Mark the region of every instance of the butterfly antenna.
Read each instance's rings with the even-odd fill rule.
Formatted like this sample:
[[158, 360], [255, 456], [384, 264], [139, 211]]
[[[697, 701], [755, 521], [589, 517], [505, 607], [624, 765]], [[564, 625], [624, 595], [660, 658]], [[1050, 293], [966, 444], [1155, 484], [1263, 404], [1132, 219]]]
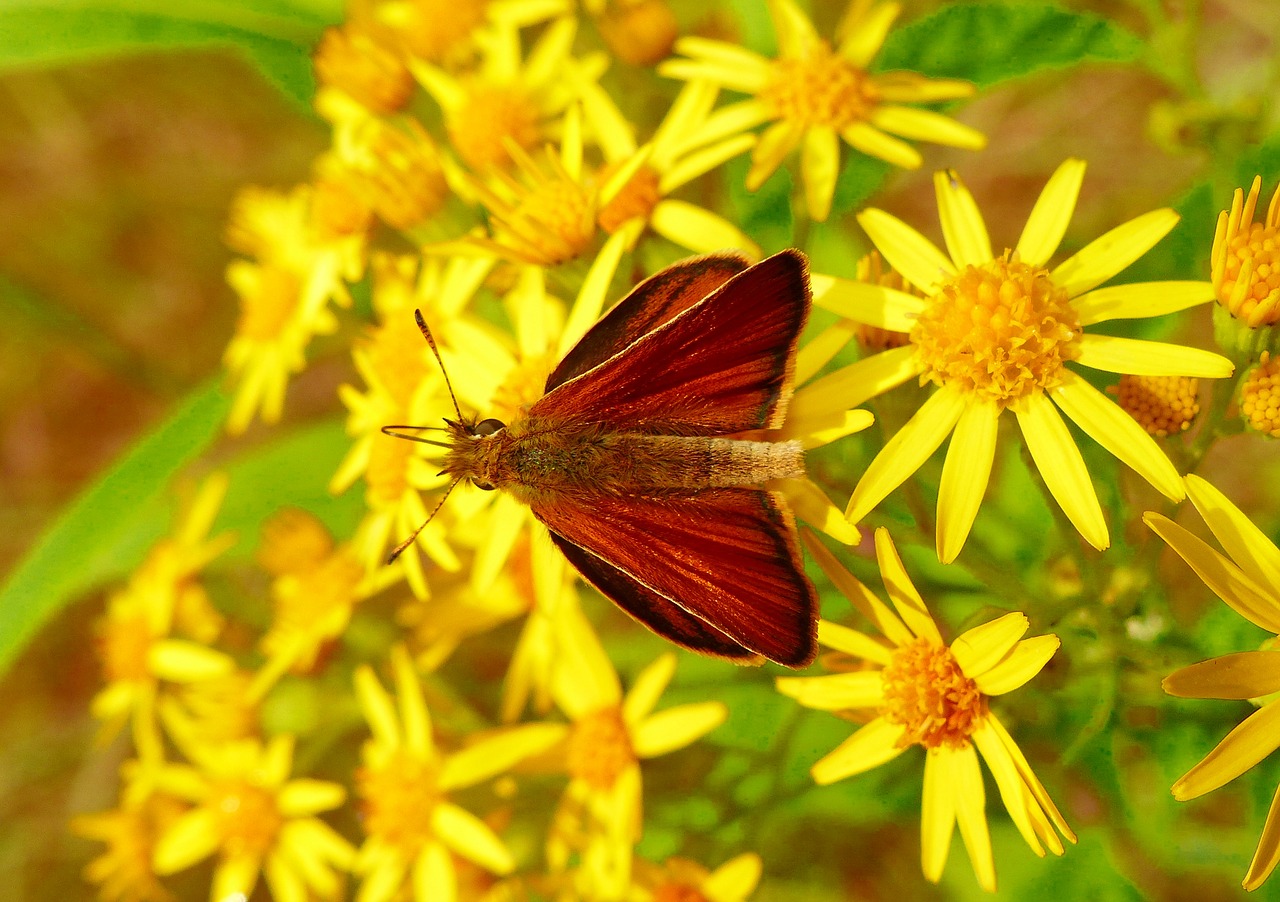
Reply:
[[394, 424], [381, 427], [381, 432], [385, 435], [410, 441], [446, 448], [452, 447], [449, 443], [432, 440], [416, 435], [407, 434], [394, 430], [418, 430], [447, 431], [440, 427], [435, 427], [401, 424]]
[[420, 330], [440, 365], [442, 373], [456, 413], [458, 420], [462, 420], [460, 409], [440, 353], [436, 343], [419, 309], [415, 309], [415, 320]]
[[450, 484], [423, 522], [414, 530], [412, 534], [393, 549], [386, 561], [387, 566], [393, 563], [416, 539], [422, 531], [434, 518], [452, 490], [458, 483], [459, 479], [455, 479]]

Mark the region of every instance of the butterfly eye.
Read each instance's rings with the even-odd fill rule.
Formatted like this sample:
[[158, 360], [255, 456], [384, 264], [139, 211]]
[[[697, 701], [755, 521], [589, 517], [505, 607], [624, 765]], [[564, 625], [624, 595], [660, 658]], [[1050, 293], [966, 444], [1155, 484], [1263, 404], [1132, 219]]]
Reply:
[[478, 489], [486, 491], [492, 491], [496, 489], [494, 485], [473, 479], [472, 484]]
[[505, 424], [499, 420], [494, 418], [488, 418], [477, 423], [472, 434], [480, 436], [490, 436], [495, 434], [505, 428]]

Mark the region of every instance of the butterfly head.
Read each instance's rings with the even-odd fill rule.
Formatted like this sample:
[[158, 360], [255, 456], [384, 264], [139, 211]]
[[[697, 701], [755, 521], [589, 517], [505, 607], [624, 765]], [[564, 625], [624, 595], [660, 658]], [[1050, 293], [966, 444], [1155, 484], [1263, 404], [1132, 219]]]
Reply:
[[507, 425], [494, 417], [478, 420], [474, 418], [462, 417], [456, 420], [445, 418], [449, 439], [447, 443], [449, 450], [442, 473], [458, 479], [467, 479], [478, 488], [489, 492], [497, 487], [496, 473], [501, 443], [492, 441], [493, 437], [502, 434]]

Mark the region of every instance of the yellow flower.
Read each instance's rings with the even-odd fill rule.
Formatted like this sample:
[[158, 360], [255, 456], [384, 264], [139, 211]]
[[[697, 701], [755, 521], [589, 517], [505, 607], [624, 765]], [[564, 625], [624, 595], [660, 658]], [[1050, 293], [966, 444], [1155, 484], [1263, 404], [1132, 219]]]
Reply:
[[1201, 409], [1197, 397], [1199, 380], [1191, 377], [1169, 376], [1139, 376], [1123, 374], [1117, 386], [1107, 392], [1115, 395], [1119, 406], [1133, 417], [1153, 436], [1163, 437], [1187, 430]]
[[507, 771], [524, 758], [542, 752], [558, 739], [559, 729], [549, 725], [528, 725], [495, 732], [446, 757], [436, 746], [422, 687], [406, 650], [397, 646], [390, 655], [396, 686], [396, 699], [386, 692], [368, 665], [358, 669], [355, 677], [358, 700], [372, 731], [372, 739], [365, 744], [356, 780], [363, 809], [363, 825], [368, 837], [355, 856], [354, 871], [362, 877], [359, 902], [386, 902], [406, 896], [420, 902], [450, 902], [457, 898], [457, 878], [451, 852], [495, 874], [509, 874], [516, 863], [503, 842], [484, 821], [450, 801], [447, 793], [471, 787]]
[[176, 872], [217, 854], [210, 894], [211, 902], [223, 902], [237, 894], [249, 897], [262, 873], [275, 898], [335, 897], [342, 883], [335, 869], [348, 869], [356, 852], [348, 842], [314, 815], [341, 806], [347, 794], [341, 785], [313, 779], [289, 779], [293, 754], [293, 738], [280, 734], [264, 747], [254, 739], [211, 746], [199, 745], [184, 748], [193, 765], [165, 764], [155, 777], [158, 788], [196, 806], [169, 824], [157, 839], [153, 856], [154, 872], [163, 875]]
[[653, 65], [668, 56], [679, 31], [679, 25], [673, 12], [665, 0], [584, 0], [583, 6], [592, 16], [603, 40], [617, 58], [631, 65], [644, 66]]
[[903, 105], [968, 97], [974, 86], [964, 81], [928, 78], [907, 71], [872, 75], [868, 70], [900, 9], [899, 4], [861, 0], [851, 2], [842, 27], [843, 37], [834, 50], [791, 0], [768, 0], [780, 54], [773, 60], [733, 44], [693, 37], [681, 38], [675, 48], [687, 57], [661, 64], [659, 73], [681, 79], [703, 78], [754, 97], [723, 109], [704, 126], [703, 138], [743, 132], [769, 122], [753, 152], [746, 187], [756, 191], [794, 149], [801, 149], [800, 169], [809, 217], [820, 222], [828, 217], [838, 171], [840, 139], [860, 152], [908, 169], [920, 167], [921, 156], [903, 137], [976, 150], [985, 146], [985, 136], [939, 113]]
[[1273, 357], [1268, 351], [1263, 351], [1258, 360], [1257, 365], [1250, 369], [1240, 388], [1240, 415], [1251, 428], [1273, 437], [1280, 437], [1280, 403], [1276, 403], [1280, 395], [1280, 358]]
[[1254, 216], [1262, 182], [1259, 175], [1252, 183], [1247, 199], [1239, 188], [1235, 192], [1231, 209], [1219, 215], [1211, 257], [1211, 272], [1218, 302], [1235, 318], [1251, 328], [1273, 325], [1280, 317], [1280, 250], [1277, 239], [1280, 234], [1280, 184], [1273, 195], [1264, 220], [1254, 222]]
[[718, 700], [680, 705], [654, 713], [654, 708], [676, 669], [676, 654], [665, 653], [642, 671], [624, 698], [617, 674], [593, 630], [581, 613], [568, 612], [559, 620], [558, 651], [551, 688], [553, 699], [572, 723], [561, 730], [565, 749], [560, 759], [570, 778], [548, 837], [548, 857], [553, 872], [565, 870], [571, 849], [578, 848], [583, 866], [577, 878], [585, 895], [592, 898], [616, 898], [630, 882], [632, 847], [639, 838], [642, 824], [641, 761], [680, 749], [715, 729], [727, 718], [727, 707]]
[[1042, 858], [1046, 848], [1059, 856], [1065, 851], [1058, 833], [1074, 844], [1076, 839], [1009, 733], [989, 707], [989, 698], [1013, 691], [1032, 679], [1054, 655], [1060, 642], [1053, 634], [1024, 639], [1030, 623], [1024, 614], [1015, 612], [968, 630], [948, 646], [906, 572], [886, 530], [880, 528], [875, 536], [878, 565], [897, 615], [835, 560], [820, 542], [806, 542], [822, 568], [859, 611], [879, 629], [885, 640], [821, 620], [819, 642], [860, 662], [846, 671], [818, 677], [779, 678], [778, 690], [810, 708], [870, 717], [862, 728], [811, 767], [815, 782], [826, 785], [891, 761], [913, 744], [926, 749], [922, 823], [922, 866], [926, 879], [940, 880], [957, 823], [980, 885], [994, 893], [996, 878], [985, 812], [985, 793], [978, 752], [987, 763], [1014, 824], [1033, 851]]
[[1152, 247], [1178, 220], [1172, 209], [1154, 210], [1106, 233], [1051, 270], [1046, 265], [1065, 233], [1083, 177], [1084, 162], [1069, 159], [1053, 174], [1032, 211], [1016, 247], [995, 255], [974, 199], [953, 171], [936, 173], [935, 186], [948, 254], [891, 214], [870, 208], [857, 218], [885, 258], [924, 298], [882, 286], [814, 276], [815, 303], [854, 320], [911, 334], [911, 345], [882, 352], [818, 380], [810, 388], [816, 397], [838, 396], [849, 408], [916, 377], [938, 387], [874, 459], [853, 492], [846, 514], [856, 523], [908, 477], [951, 435], [939, 489], [937, 552], [943, 562], [953, 561], [964, 545], [985, 492], [993, 461], [1000, 414], [1011, 409], [1027, 447], [1048, 489], [1081, 535], [1098, 550], [1109, 546], [1108, 529], [1089, 474], [1059, 409], [1088, 435], [1174, 501], [1185, 493], [1178, 473], [1151, 436], [1112, 401], [1065, 365], [1068, 361], [1106, 371], [1146, 375], [1222, 377], [1232, 374], [1232, 363], [1215, 353], [1170, 344], [1086, 333], [1085, 327], [1111, 319], [1153, 316], [1189, 308], [1213, 297], [1208, 282], [1154, 282], [1097, 288]]
[[[141, 756], [148, 759], [160, 757], [161, 746], [155, 720], [156, 697], [162, 682], [193, 683], [231, 673], [235, 666], [231, 658], [206, 646], [220, 628], [197, 576], [205, 566], [234, 543], [234, 536], [228, 532], [209, 539], [210, 530], [226, 491], [227, 479], [220, 475], [207, 478], [171, 536], [156, 544], [126, 585], [109, 597], [106, 613], [97, 626], [99, 652], [106, 686], [95, 695], [90, 708], [94, 716], [107, 722], [106, 729], [115, 730], [127, 719], [132, 718], [133, 738]], [[186, 632], [194, 638], [178, 638], [174, 632]]]
[[[1186, 477], [1188, 497], [1225, 551], [1225, 555], [1166, 517], [1152, 511], [1145, 514], [1144, 521], [1186, 561], [1211, 590], [1241, 616], [1270, 633], [1280, 635], [1280, 549], [1216, 488], [1196, 475]], [[1248, 700], [1272, 696], [1221, 741], [1205, 758], [1174, 783], [1172, 793], [1180, 802], [1199, 797], [1235, 779], [1280, 746], [1280, 700], [1273, 696], [1280, 688], [1280, 653], [1269, 645], [1262, 649], [1225, 655], [1185, 667], [1169, 675], [1162, 683], [1167, 693], [1180, 697]], [[1242, 884], [1250, 892], [1263, 884], [1280, 861], [1280, 789], [1276, 792], [1256, 850]]]
[[409, 102], [413, 89], [413, 79], [399, 53], [389, 44], [385, 33], [353, 19], [341, 27], [326, 29], [314, 52], [314, 64], [318, 85], [315, 103], [322, 115], [333, 118], [350, 103], [355, 105], [365, 114], [387, 114], [400, 110]]

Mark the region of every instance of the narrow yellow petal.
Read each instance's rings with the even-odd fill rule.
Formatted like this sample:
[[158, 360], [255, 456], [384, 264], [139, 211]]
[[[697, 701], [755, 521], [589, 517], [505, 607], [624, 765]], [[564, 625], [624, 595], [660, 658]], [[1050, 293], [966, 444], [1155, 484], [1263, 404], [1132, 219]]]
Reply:
[[965, 676], [976, 681], [988, 672], [1016, 647], [1029, 628], [1029, 619], [1020, 612], [1011, 612], [991, 621], [969, 629], [951, 643], [951, 651]]
[[890, 723], [883, 718], [877, 718], [859, 729], [835, 749], [813, 765], [810, 773], [817, 784], [824, 785], [870, 770], [895, 758], [906, 749], [897, 746], [898, 739], [902, 736], [902, 727]]
[[196, 642], [177, 639], [164, 639], [152, 643], [147, 651], [146, 660], [149, 671], [160, 679], [183, 683], [198, 682], [229, 674], [235, 670], [235, 662], [230, 656]]
[[701, 891], [708, 900], [745, 900], [754, 892], [761, 878], [762, 872], [762, 859], [757, 853], [747, 852], [734, 857], [711, 872], [701, 885]]
[[1015, 410], [1026, 446], [1051, 494], [1084, 539], [1099, 550], [1105, 550], [1110, 544], [1106, 523], [1086, 466], [1070, 433], [1050, 401], [1041, 394], [1028, 395]]
[[181, 870], [211, 855], [219, 847], [220, 837], [217, 815], [207, 808], [197, 808], [183, 814], [170, 824], [156, 841], [152, 858], [153, 868], [157, 874], [162, 875]]
[[928, 750], [924, 771], [921, 825], [922, 869], [925, 878], [935, 884], [940, 880], [948, 857], [956, 818], [956, 780], [950, 748], [943, 747]]
[[434, 753], [434, 744], [431, 722], [414, 663], [403, 645], [397, 645], [392, 649], [391, 657], [396, 683], [400, 720], [404, 733], [404, 744], [419, 756], [428, 756]]
[[1274, 796], [1254, 855], [1242, 884], [1245, 890], [1252, 891], [1260, 887], [1267, 879], [1280, 861], [1280, 787]]
[[1061, 643], [1056, 635], [1050, 634], [1022, 640], [1011, 654], [988, 671], [974, 678], [981, 692], [989, 696], [998, 696], [1019, 688], [1039, 673], [1056, 652]]
[[688, 153], [662, 170], [658, 187], [659, 194], [664, 197], [691, 181], [717, 168], [729, 160], [751, 149], [756, 141], [755, 136], [750, 134], [739, 134], [716, 142]]
[[1193, 799], [1220, 787], [1244, 773], [1276, 749], [1280, 741], [1280, 703], [1273, 702], [1260, 708], [1238, 725], [1204, 758], [1175, 783], [1172, 789], [1174, 797], [1180, 801]]
[[1187, 489], [1193, 504], [1231, 559], [1260, 586], [1269, 591], [1272, 596], [1280, 599], [1280, 551], [1262, 531], [1214, 486], [1202, 478], [1193, 474], [1186, 478]]
[[633, 750], [638, 757], [644, 759], [660, 756], [689, 745], [719, 727], [728, 718], [728, 708], [717, 700], [676, 706], [653, 714], [634, 728], [632, 735]]
[[622, 709], [624, 722], [630, 726], [638, 724], [653, 711], [674, 675], [678, 663], [675, 653], [668, 652], [661, 655], [643, 669], [624, 698]]
[[761, 135], [752, 153], [752, 162], [747, 174], [745, 183], [748, 191], [756, 191], [773, 174], [787, 156], [799, 146], [803, 137], [803, 129], [789, 121], [782, 121], [769, 126]]
[[898, 218], [875, 208], [867, 208], [856, 215], [859, 223], [890, 265], [906, 279], [926, 294], [931, 294], [940, 283], [956, 273], [955, 266], [935, 245], [913, 228]]
[[1137, 421], [1108, 397], [1072, 371], [1064, 371], [1062, 383], [1050, 392], [1050, 397], [1067, 416], [1100, 445], [1138, 473], [1169, 499], [1179, 502], [1185, 495], [1185, 486], [1175, 467], [1157, 443]]
[[1074, 844], [1078, 841], [1076, 835], [1067, 823], [1028, 763], [1024, 755], [997, 717], [993, 714], [989, 714], [985, 723], [999, 739], [1007, 754], [1014, 763], [1024, 784], [1044, 813], [1065, 839]]
[[515, 869], [515, 861], [503, 842], [488, 825], [469, 812], [449, 802], [439, 802], [430, 816], [435, 836], [457, 854], [496, 874], [507, 874]]
[[[682, 141], [678, 146], [677, 152], [687, 152], [694, 148], [710, 145], [716, 142], [738, 137], [773, 119], [773, 115], [769, 107], [759, 100], [753, 98], [724, 106], [714, 112], [693, 132], [684, 136]], [[756, 139], [752, 135], [752, 144]]]
[[806, 56], [813, 47], [820, 40], [811, 22], [792, 0], [767, 0], [771, 18], [774, 24], [780, 56], [794, 58]]
[[[821, 446], [867, 428], [875, 421], [870, 411], [854, 409], [800, 417], [789, 416], [782, 429], [778, 431], [776, 440], [800, 440], [805, 450]], [[854, 544], [859, 540], [851, 533], [828, 520], [825, 510], [820, 521], [804, 517], [807, 521], [816, 525], [820, 522], [822, 530], [848, 544]], [[838, 514], [843, 520], [843, 513]]]
[[531, 724], [509, 729], [483, 739], [452, 754], [443, 762], [438, 779], [439, 787], [443, 791], [469, 787], [503, 773], [526, 758], [547, 750], [568, 736], [568, 728], [562, 724]]
[[941, 633], [906, 571], [887, 529], [881, 527], [874, 532], [877, 560], [886, 589], [895, 608], [904, 623], [916, 637], [925, 638], [938, 645], [943, 644]]
[[[862, 632], [821, 618], [818, 625], [818, 640], [820, 644], [872, 663], [887, 665], [892, 661], [893, 651], [882, 641], [874, 638]], [[910, 641], [910, 636], [900, 622], [896, 625], [900, 631], [899, 640]], [[888, 616], [897, 620], [882, 604], [880, 606]]]
[[1142, 256], [1164, 237], [1178, 222], [1179, 216], [1172, 209], [1164, 208], [1149, 212], [1116, 227], [1093, 241], [1055, 268], [1050, 275], [1054, 283], [1065, 289], [1070, 297], [1078, 296], [1116, 275]]
[[957, 423], [947, 452], [941, 477], [937, 507], [936, 552], [941, 563], [951, 563], [961, 551], [969, 534], [986, 491], [994, 458], [1000, 410], [993, 401], [976, 400], [967, 405]]
[[761, 252], [758, 246], [733, 224], [717, 214], [682, 200], [664, 199], [655, 206], [650, 216], [649, 225], [656, 233], [696, 253], [710, 253], [727, 249], [737, 249], [743, 251], [751, 260], [759, 259]]
[[1148, 511], [1142, 518], [1167, 544], [1187, 562], [1211, 591], [1249, 621], [1274, 634], [1280, 634], [1280, 606], [1273, 595], [1255, 582], [1228, 558], [1182, 527], [1160, 514]]
[[339, 784], [327, 781], [305, 778], [291, 780], [280, 789], [277, 795], [277, 805], [282, 814], [291, 817], [304, 817], [339, 807], [346, 799], [346, 789]]
[[663, 119], [654, 132], [651, 141], [654, 149], [652, 159], [659, 169], [666, 170], [678, 156], [678, 149], [685, 141], [690, 133], [703, 123], [711, 112], [719, 94], [719, 87], [710, 81], [696, 79], [687, 82], [675, 98]]
[[400, 730], [394, 702], [374, 675], [372, 668], [366, 665], [359, 665], [354, 677], [357, 699], [375, 740], [382, 745], [396, 747], [400, 745]]
[[840, 23], [838, 53], [854, 65], [864, 69], [868, 67], [880, 50], [891, 26], [901, 12], [901, 5], [895, 1], [870, 4], [850, 5], [847, 18]]
[[1079, 352], [1078, 362], [1083, 365], [1110, 372], [1158, 376], [1188, 376], [1208, 378], [1226, 378], [1234, 373], [1234, 366], [1227, 358], [1207, 350], [1160, 342], [1084, 333], [1078, 343]]
[[810, 277], [814, 305], [855, 321], [898, 332], [909, 332], [927, 303], [924, 298], [891, 288], [814, 273]]
[[996, 892], [997, 884], [991, 842], [985, 812], [985, 793], [982, 774], [977, 754], [972, 745], [967, 744], [953, 752], [953, 772], [957, 779], [955, 787], [957, 822], [973, 868], [980, 885], [988, 892]]
[[1161, 685], [1168, 694], [1185, 698], [1241, 699], [1259, 698], [1280, 690], [1280, 651], [1259, 650], [1228, 654], [1181, 668], [1165, 678]]
[[[802, 540], [813, 557], [835, 586], [861, 614], [868, 618], [885, 637], [896, 645], [901, 645], [911, 641], [913, 637], [905, 625], [877, 596], [845, 569], [824, 544], [804, 531]], [[819, 624], [819, 642], [828, 637], [835, 643], [844, 641], [839, 637], [847, 629], [820, 619]], [[833, 644], [831, 647], [848, 651], [843, 644]]]
[[[695, 59], [719, 63], [728, 70], [747, 74], [758, 80], [763, 80], [772, 64], [770, 60], [737, 44], [693, 36], [679, 38], [675, 45], [675, 52]], [[659, 74], [669, 77], [681, 77], [667, 71], [667, 67], [679, 61], [669, 60], [659, 66]], [[753, 89], [741, 89], [745, 93], [754, 93]]]
[[869, 399], [899, 386], [920, 373], [920, 365], [913, 346], [904, 346], [875, 354], [862, 360], [831, 372], [799, 389], [793, 397], [787, 413], [788, 421], [809, 418], [819, 418], [857, 407]]
[[1159, 281], [1111, 286], [1090, 291], [1075, 298], [1071, 303], [1084, 326], [1115, 319], [1152, 317], [1180, 311], [1210, 301], [1215, 297], [1212, 283], [1205, 281]]
[[[781, 481], [780, 490], [790, 503], [791, 509], [797, 518], [847, 545], [855, 545], [861, 540], [861, 534], [843, 515], [842, 511], [834, 505], [823, 490], [808, 478], [800, 479], [794, 478]], [[860, 410], [849, 413], [865, 413]]]
[[882, 103], [875, 107], [869, 118], [872, 125], [886, 132], [900, 137], [970, 150], [981, 150], [987, 145], [987, 139], [983, 133], [950, 117], [934, 111], [920, 108]]
[[1058, 248], [1073, 215], [1086, 166], [1084, 160], [1068, 159], [1058, 167], [1044, 187], [1025, 225], [1016, 249], [1021, 259], [1029, 265], [1037, 267], [1044, 266]]
[[830, 127], [815, 126], [808, 129], [802, 141], [800, 165], [807, 210], [811, 219], [817, 222], [825, 221], [829, 215], [839, 168], [839, 144], [836, 134]]
[[944, 387], [933, 393], [875, 457], [856, 486], [845, 513], [852, 523], [858, 523], [886, 496], [908, 478], [928, 459], [952, 430], [963, 412], [966, 404], [965, 398], [958, 390], [950, 390]]
[[943, 233], [949, 255], [957, 268], [986, 263], [992, 260], [992, 252], [988, 233], [980, 212], [972, 195], [954, 170], [940, 170], [934, 173], [934, 186]]
[[432, 839], [426, 843], [414, 862], [412, 873], [413, 898], [444, 902], [457, 902], [457, 888], [456, 873], [448, 851], [438, 840]]
[[860, 153], [879, 159], [904, 169], [918, 169], [924, 160], [921, 155], [910, 143], [890, 135], [866, 122], [860, 121], [846, 127], [840, 131], [841, 138]]
[[[1045, 851], [1040, 839], [1041, 831], [1032, 823], [1033, 813], [1040, 814], [1038, 807], [1033, 805], [1031, 796], [1023, 784], [1014, 763], [995, 734], [985, 721], [970, 734], [970, 738], [993, 774], [1004, 805], [1019, 832], [1037, 857], [1044, 857]], [[1043, 829], [1048, 827], [1048, 823], [1041, 813], [1039, 820]], [[1062, 844], [1058, 840], [1056, 854], [1062, 854]], [[1048, 835], [1056, 842], [1057, 836], [1048, 829]]]
[[883, 678], [879, 671], [859, 671], [816, 677], [778, 678], [775, 687], [782, 694], [794, 699], [803, 706], [817, 710], [835, 711], [877, 707], [884, 702]]
[[558, 350], [559, 355], [566, 354], [598, 319], [603, 308], [606, 295], [628, 243], [628, 236], [624, 230], [620, 230], [609, 237], [592, 263], [584, 279], [561, 335]]

